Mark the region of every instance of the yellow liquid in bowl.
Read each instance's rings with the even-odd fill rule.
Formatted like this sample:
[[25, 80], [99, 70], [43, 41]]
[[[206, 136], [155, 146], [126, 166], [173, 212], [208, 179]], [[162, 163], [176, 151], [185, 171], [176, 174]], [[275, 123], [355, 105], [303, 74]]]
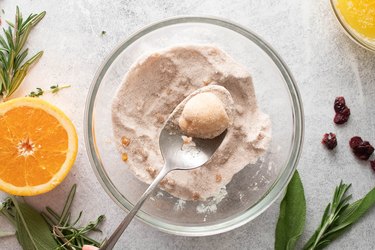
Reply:
[[363, 36], [371, 40], [375, 38], [375, 0], [337, 0], [336, 8], [338, 9], [347, 24], [358, 33]]

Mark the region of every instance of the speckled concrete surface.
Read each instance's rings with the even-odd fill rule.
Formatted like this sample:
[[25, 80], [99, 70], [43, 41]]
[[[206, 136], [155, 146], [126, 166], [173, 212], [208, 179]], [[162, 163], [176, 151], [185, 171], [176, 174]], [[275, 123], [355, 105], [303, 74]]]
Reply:
[[[306, 241], [318, 224], [325, 205], [329, 202], [334, 186], [342, 179], [353, 184], [352, 190], [355, 197], [363, 195], [374, 186], [375, 175], [367, 165], [356, 160], [348, 150], [347, 141], [355, 133], [375, 143], [375, 54], [362, 49], [347, 38], [340, 28], [331, 11], [329, 1], [298, 0], [230, 1], [120, 1], [79, 0], [74, 1], [40, 0], [0, 0], [0, 9], [5, 9], [5, 17], [12, 18], [17, 3], [24, 13], [46, 10], [48, 15], [32, 33], [30, 47], [32, 51], [44, 49], [45, 54], [40, 62], [31, 72], [18, 95], [23, 96], [37, 86], [48, 87], [52, 84], [70, 83], [72, 87], [55, 96], [43, 97], [61, 108], [71, 117], [79, 132], [80, 147], [77, 161], [71, 173], [59, 187], [47, 194], [26, 200], [41, 210], [47, 203], [56, 208], [60, 207], [67, 192], [73, 183], [79, 183], [75, 211], [85, 210], [83, 220], [88, 220], [102, 213], [106, 214], [107, 220], [103, 229], [105, 236], [113, 231], [124, 214], [104, 192], [95, 177], [87, 158], [83, 141], [83, 117], [86, 95], [95, 72], [100, 64], [113, 47], [134, 31], [151, 22], [177, 15], [212, 15], [230, 19], [255, 31], [273, 46], [287, 63], [295, 77], [302, 95], [305, 109], [306, 128], [304, 148], [299, 168], [305, 186], [308, 213], [306, 230], [301, 241]], [[117, 245], [117, 249], [272, 249], [274, 242], [274, 230], [280, 203], [276, 203], [255, 220], [240, 228], [220, 235], [200, 238], [179, 237], [162, 233], [135, 220]], [[373, 235], [375, 213], [373, 209], [351, 230], [331, 245], [329, 249], [373, 249], [375, 242]], [[339, 128], [331, 122], [333, 117], [332, 102], [336, 95], [345, 95], [352, 112], [351, 121]], [[339, 145], [335, 152], [327, 152], [320, 144], [322, 134], [329, 131], [337, 132]], [[0, 249], [19, 249], [16, 238], [10, 237], [0, 239]], [[0, 217], [0, 229], [11, 229], [4, 219]], [[101, 36], [101, 30], [106, 30], [106, 35]], [[0, 199], [6, 196], [1, 192]]]

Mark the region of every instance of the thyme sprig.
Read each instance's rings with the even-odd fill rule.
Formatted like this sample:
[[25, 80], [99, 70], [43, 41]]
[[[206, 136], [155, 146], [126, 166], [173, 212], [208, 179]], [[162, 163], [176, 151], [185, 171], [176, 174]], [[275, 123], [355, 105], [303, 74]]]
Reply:
[[4, 100], [12, 95], [19, 87], [26, 76], [31, 66], [39, 60], [43, 54], [43, 50], [37, 53], [25, 62], [24, 61], [28, 55], [28, 49], [24, 49], [24, 47], [32, 28], [42, 20], [46, 13], [45, 10], [39, 14], [31, 14], [24, 20], [21, 13], [17, 5], [16, 11], [15, 22], [13, 23], [7, 21], [8, 25], [7, 29], [3, 28], [3, 36], [0, 36], [0, 98]]
[[36, 90], [31, 92], [26, 96], [31, 97], [37, 97], [41, 96], [45, 93], [50, 92], [54, 94], [58, 93], [60, 90], [71, 87], [71, 85], [64, 85], [60, 87], [59, 85], [52, 85], [49, 90], [44, 90], [41, 88], [36, 88]]
[[90, 222], [86, 225], [82, 227], [76, 226], [82, 215], [82, 210], [79, 214], [78, 217], [74, 222], [70, 222], [71, 218], [71, 214], [70, 210], [73, 202], [76, 190], [76, 185], [73, 186], [67, 198], [63, 209], [60, 215], [51, 208], [46, 206], [47, 213], [42, 212], [41, 214], [51, 228], [52, 233], [59, 244], [61, 249], [65, 249], [69, 250], [76, 249], [82, 249], [83, 245], [92, 245], [98, 247], [100, 247], [102, 243], [90, 238], [87, 234], [93, 231], [97, 231], [102, 232], [98, 229], [98, 225], [105, 219], [105, 215], [101, 215], [95, 220]]
[[70, 85], [65, 85], [60, 87], [59, 85], [52, 85], [50, 88], [51, 92], [54, 94], [60, 91], [61, 90], [66, 88], [70, 88], [72, 86]]

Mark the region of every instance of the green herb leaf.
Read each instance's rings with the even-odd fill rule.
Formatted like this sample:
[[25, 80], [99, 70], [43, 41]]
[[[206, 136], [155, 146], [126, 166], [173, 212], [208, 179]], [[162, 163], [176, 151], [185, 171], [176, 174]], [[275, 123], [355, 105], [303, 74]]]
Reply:
[[306, 211], [306, 204], [303, 187], [298, 171], [295, 172], [289, 184], [288, 183], [287, 191], [280, 205], [280, 212], [279, 217], [276, 228], [275, 237], [275, 250], [290, 250], [294, 249], [297, 241], [303, 232], [305, 223]]
[[60, 87], [59, 85], [52, 85], [50, 88], [51, 92], [54, 94], [58, 93], [59, 91], [66, 88], [70, 88], [72, 86], [70, 85], [65, 85]]
[[341, 224], [349, 224], [349, 225], [354, 223], [370, 209], [375, 203], [375, 188], [368, 193], [367, 193], [365, 197], [351, 204], [340, 217], [338, 221]]
[[15, 217], [16, 215], [16, 211], [13, 203], [11, 199], [9, 197], [3, 202], [2, 203], [0, 209], [0, 213], [7, 218], [10, 223], [15, 227], [16, 225], [16, 221]]
[[66, 85], [59, 87], [59, 85], [52, 85], [50, 88], [50, 90], [44, 90], [40, 88], [36, 88], [36, 91], [29, 92], [31, 93], [26, 96], [33, 97], [37, 97], [41, 96], [45, 93], [49, 93], [48, 92], [55, 94], [59, 92], [60, 90], [71, 87], [70, 85]]
[[52, 236], [47, 224], [39, 213], [25, 203], [18, 202], [16, 198], [12, 197], [11, 199], [14, 205], [16, 212], [17, 238], [24, 250], [36, 250], [34, 249], [43, 250], [47, 250], [54, 249], [58, 247], [57, 243]]
[[70, 210], [73, 202], [76, 191], [76, 184], [74, 184], [71, 189], [65, 203], [62, 213], [61, 212], [61, 217], [59, 223], [61, 225], [63, 225], [69, 222], [69, 217], [71, 216], [67, 216], [70, 214]]
[[40, 88], [36, 88], [36, 91], [29, 92], [31, 93], [27, 96], [32, 97], [38, 97], [43, 95], [44, 93], [44, 91]]
[[[15, 232], [8, 232], [0, 231], [0, 238], [5, 237], [12, 236], [16, 234]], [[5, 204], [1, 203], [0, 204], [0, 214], [3, 213], [3, 209], [5, 208]]]

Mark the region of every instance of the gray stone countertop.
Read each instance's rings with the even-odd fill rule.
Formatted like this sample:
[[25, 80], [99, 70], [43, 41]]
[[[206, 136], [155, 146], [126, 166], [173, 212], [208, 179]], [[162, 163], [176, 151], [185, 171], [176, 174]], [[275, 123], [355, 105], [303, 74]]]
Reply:
[[[375, 144], [375, 55], [353, 43], [342, 31], [331, 10], [329, 1], [298, 0], [200, 1], [194, 0], [172, 1], [134, 1], [116, 0], [110, 1], [88, 0], [65, 1], [49, 0], [0, 0], [0, 9], [4, 9], [5, 15], [0, 13], [2, 19], [14, 19], [15, 6], [19, 5], [24, 14], [46, 10], [48, 14], [31, 34], [29, 48], [34, 52], [41, 49], [45, 51], [43, 58], [30, 73], [17, 95], [24, 96], [37, 86], [46, 88], [55, 83], [68, 83], [73, 85], [55, 96], [47, 95], [43, 98], [60, 107], [71, 117], [79, 133], [79, 151], [77, 160], [71, 172], [62, 184], [49, 193], [35, 197], [27, 198], [28, 202], [40, 210], [48, 204], [56, 208], [62, 205], [68, 191], [73, 183], [79, 184], [74, 211], [84, 210], [83, 222], [105, 213], [107, 218], [103, 228], [103, 235], [109, 235], [125, 214], [105, 193], [94, 175], [86, 155], [83, 134], [83, 118], [86, 96], [95, 72], [108, 54], [120, 41], [147, 24], [161, 19], [178, 15], [210, 15], [229, 19], [254, 31], [270, 43], [286, 62], [295, 78], [303, 99], [305, 114], [305, 139], [303, 151], [298, 168], [304, 184], [307, 201], [307, 215], [306, 229], [301, 242], [305, 242], [319, 223], [325, 205], [330, 201], [334, 188], [342, 179], [353, 184], [352, 191], [355, 198], [362, 196], [374, 186], [375, 174], [368, 165], [355, 159], [348, 149], [347, 142], [350, 137], [357, 134]], [[274, 231], [279, 209], [279, 200], [256, 219], [240, 228], [220, 235], [198, 238], [169, 235], [158, 231], [138, 221], [134, 221], [118, 244], [116, 249], [273, 249]], [[330, 245], [328, 249], [373, 249], [375, 244], [374, 229], [375, 213], [373, 209], [345, 235]], [[334, 97], [344, 95], [353, 114], [347, 124], [339, 128], [332, 123]], [[339, 145], [335, 152], [327, 152], [320, 143], [322, 134], [331, 131], [337, 133]], [[15, 237], [0, 238], [0, 249], [20, 249]], [[0, 229], [11, 229], [4, 218], [0, 218]], [[5, 193], [0, 193], [0, 199], [5, 197]], [[101, 36], [103, 29], [107, 33]]]

